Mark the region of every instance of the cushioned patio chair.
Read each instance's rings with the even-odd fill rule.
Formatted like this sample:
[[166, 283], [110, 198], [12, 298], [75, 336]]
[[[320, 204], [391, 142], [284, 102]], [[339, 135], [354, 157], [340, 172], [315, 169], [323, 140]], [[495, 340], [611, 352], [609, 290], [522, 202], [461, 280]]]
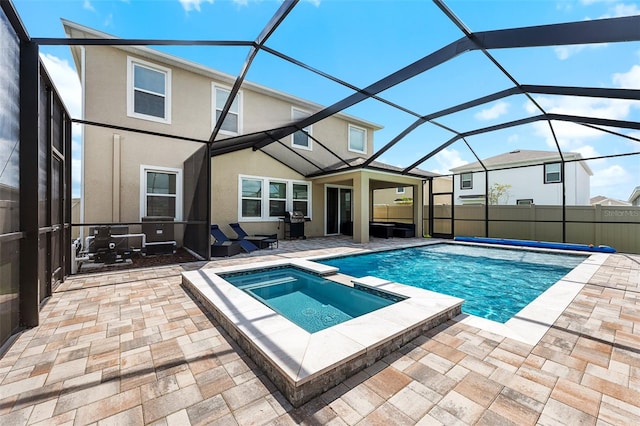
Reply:
[[219, 245], [229, 245], [229, 243], [237, 242], [245, 252], [250, 252], [254, 251], [258, 249], [258, 247], [250, 241], [242, 239], [238, 240], [230, 240], [220, 229], [218, 225], [212, 223], [210, 232], [216, 241], [212, 246]]
[[239, 223], [230, 223], [229, 225], [234, 231], [238, 235], [238, 240], [242, 240], [249, 241], [260, 248], [271, 248], [275, 245], [277, 249], [278, 243], [277, 234], [265, 235], [248, 235], [242, 228]]

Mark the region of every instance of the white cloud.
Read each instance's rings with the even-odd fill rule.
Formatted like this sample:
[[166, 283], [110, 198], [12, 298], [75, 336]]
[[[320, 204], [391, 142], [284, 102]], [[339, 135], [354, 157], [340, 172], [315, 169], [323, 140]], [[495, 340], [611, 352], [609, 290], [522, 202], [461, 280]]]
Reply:
[[[632, 181], [632, 175], [623, 167], [617, 164], [615, 164], [606, 168], [598, 170], [594, 170], [594, 174], [591, 178], [591, 187], [596, 188], [606, 188], [610, 187], [621, 186]], [[606, 193], [610, 193], [612, 191], [606, 191]]]
[[83, 5], [83, 9], [88, 10], [94, 12], [95, 12], [95, 9], [91, 3], [90, 0], [84, 0]]
[[504, 115], [508, 112], [509, 104], [503, 101], [501, 101], [488, 108], [480, 111], [473, 116], [477, 119], [485, 121], [488, 120], [492, 120]]
[[179, 1], [184, 9], [184, 10], [188, 12], [194, 10], [199, 11], [201, 10], [200, 6], [202, 3], [206, 3], [213, 4], [215, 0], [179, 0]]
[[640, 14], [640, 10], [636, 4], [631, 4], [617, 3], [610, 8], [608, 13], [605, 14], [599, 17], [602, 18], [606, 18], [617, 17], [632, 16]]
[[444, 149], [434, 156], [435, 161], [438, 163], [438, 169], [432, 170], [434, 173], [445, 174], [449, 174], [451, 169], [468, 163], [468, 162], [462, 159], [459, 152], [454, 149]]
[[67, 60], [59, 58], [51, 54], [43, 53], [41, 58], [48, 72], [52, 79], [54, 84], [70, 113], [73, 118], [81, 118], [81, 88], [78, 76], [75, 70], [72, 68]]
[[640, 65], [634, 65], [628, 72], [624, 73], [615, 73], [612, 78], [613, 82], [617, 85], [622, 88], [629, 89], [640, 89]]
[[507, 139], [508, 142], [511, 143], [518, 142], [520, 140], [520, 136], [517, 134], [511, 134]]

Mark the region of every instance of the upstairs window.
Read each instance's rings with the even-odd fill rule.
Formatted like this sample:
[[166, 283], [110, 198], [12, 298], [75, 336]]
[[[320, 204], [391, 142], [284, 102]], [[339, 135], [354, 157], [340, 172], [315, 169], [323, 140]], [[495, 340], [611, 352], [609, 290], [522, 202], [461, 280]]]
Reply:
[[473, 182], [472, 177], [472, 173], [462, 173], [460, 176], [460, 188], [463, 189], [472, 189], [473, 185], [472, 184]]
[[[242, 95], [240, 91], [236, 97], [235, 97], [227, 114], [220, 128], [220, 133], [231, 135], [237, 135], [241, 133], [241, 123]], [[231, 92], [229, 89], [213, 85], [213, 99], [215, 115], [213, 122], [215, 127], [221, 116], [222, 112]]]
[[397, 187], [396, 190], [396, 194], [405, 194], [405, 187]]
[[[312, 150], [312, 139], [308, 136], [312, 134], [312, 126], [308, 126], [304, 128], [303, 127], [303, 131], [298, 131], [292, 134], [292, 146], [298, 148]], [[305, 118], [309, 117], [309, 113], [300, 109], [292, 108], [292, 120], [296, 122]]]
[[167, 68], [129, 57], [128, 60], [128, 79], [127, 83], [128, 89], [127, 112], [129, 116], [138, 118], [166, 123], [170, 123], [171, 119], [170, 96], [170, 90], [171, 70]]
[[348, 136], [349, 140], [348, 143], [348, 147], [349, 151], [351, 151], [366, 154], [367, 150], [366, 141], [366, 129], [354, 126], [355, 125], [349, 125], [349, 132]]
[[551, 183], [557, 183], [562, 182], [561, 163], [548, 163], [544, 165], [544, 184]]

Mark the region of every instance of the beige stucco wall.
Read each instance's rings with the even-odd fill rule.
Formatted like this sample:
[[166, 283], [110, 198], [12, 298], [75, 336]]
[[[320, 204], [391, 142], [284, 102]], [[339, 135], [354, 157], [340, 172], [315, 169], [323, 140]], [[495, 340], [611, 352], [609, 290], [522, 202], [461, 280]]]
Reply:
[[[212, 128], [212, 88], [214, 84], [229, 88], [231, 81], [180, 68], [144, 52], [133, 53], [109, 46], [87, 46], [85, 52], [85, 120], [142, 130], [203, 140], [209, 139]], [[85, 125], [84, 183], [85, 223], [140, 221], [140, 164], [146, 165], [182, 169], [183, 162], [202, 145], [197, 143]], [[243, 151], [212, 158], [212, 220], [228, 232], [228, 223], [238, 221], [238, 174], [276, 178], [304, 180], [302, 176], [263, 153], [250, 150]], [[170, 124], [127, 116], [127, 56], [171, 69], [171, 111]], [[275, 127], [291, 122], [292, 106], [313, 113], [317, 107], [272, 91], [260, 92], [248, 84], [241, 90], [242, 124], [243, 134]], [[339, 155], [349, 158], [362, 155], [347, 151], [349, 122], [363, 128], [365, 123], [345, 117], [330, 117], [314, 125], [311, 133]], [[324, 193], [314, 185], [312, 189], [312, 221], [307, 224], [307, 233], [313, 236], [323, 234]], [[275, 232], [278, 222], [249, 222], [245, 229], [250, 233]], [[312, 151], [296, 150], [317, 161], [337, 160], [316, 146]], [[372, 151], [374, 129], [370, 127], [367, 131], [367, 150]], [[291, 136], [282, 141], [290, 146]]]

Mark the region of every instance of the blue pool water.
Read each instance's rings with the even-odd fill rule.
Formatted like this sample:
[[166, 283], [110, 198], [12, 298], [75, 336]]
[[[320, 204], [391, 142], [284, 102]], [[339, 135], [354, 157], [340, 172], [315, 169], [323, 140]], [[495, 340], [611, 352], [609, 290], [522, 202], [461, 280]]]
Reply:
[[384, 297], [373, 293], [364, 288], [354, 288], [335, 283], [318, 276], [293, 268], [280, 268], [263, 271], [235, 274], [221, 275], [225, 280], [248, 293], [288, 319], [309, 332], [313, 333], [392, 304], [403, 298], [389, 294]]
[[450, 244], [437, 244], [421, 247], [388, 251], [323, 260], [318, 263], [338, 267], [341, 273], [357, 277], [370, 275], [413, 286], [466, 299], [461, 309], [466, 313], [504, 323], [584, 260], [586, 256], [563, 255], [528, 251], [478, 247]]

